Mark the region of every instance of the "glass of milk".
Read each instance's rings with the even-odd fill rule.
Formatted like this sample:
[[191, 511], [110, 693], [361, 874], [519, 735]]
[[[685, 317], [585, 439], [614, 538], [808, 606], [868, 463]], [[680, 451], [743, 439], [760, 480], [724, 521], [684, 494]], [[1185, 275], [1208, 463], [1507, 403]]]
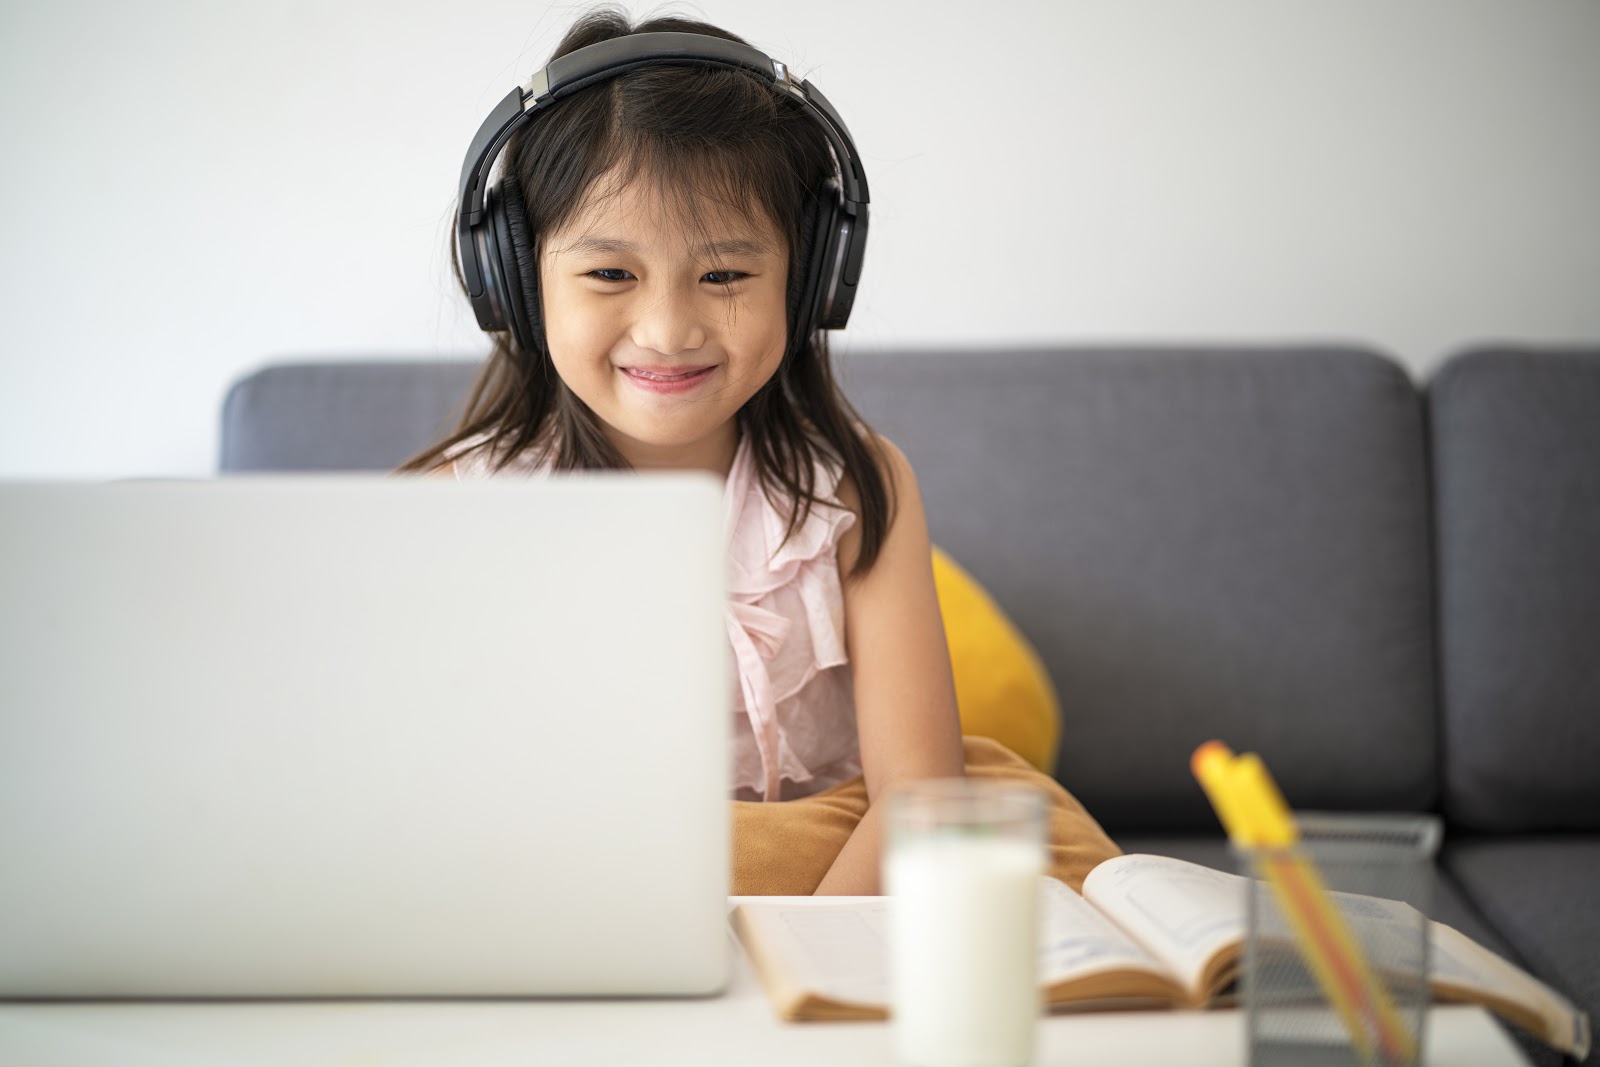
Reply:
[[974, 779], [944, 779], [916, 783], [890, 795], [883, 879], [890, 898], [890, 973], [893, 1040], [899, 1060], [913, 1067], [1023, 1067], [1031, 1062], [1041, 1002], [1037, 973], [1039, 880], [1046, 864], [1046, 796], [1027, 785]]

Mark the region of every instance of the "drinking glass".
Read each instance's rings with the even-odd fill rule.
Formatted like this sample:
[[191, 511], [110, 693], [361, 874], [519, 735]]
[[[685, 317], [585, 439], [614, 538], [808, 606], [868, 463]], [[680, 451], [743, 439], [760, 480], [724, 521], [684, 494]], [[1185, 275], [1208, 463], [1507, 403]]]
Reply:
[[1046, 865], [1047, 801], [1042, 791], [1021, 784], [961, 778], [923, 781], [890, 796], [883, 877], [890, 901], [890, 976], [893, 1041], [899, 1060], [913, 1067], [1022, 1067], [1031, 1062], [1041, 1005], [1037, 971], [1040, 880]]

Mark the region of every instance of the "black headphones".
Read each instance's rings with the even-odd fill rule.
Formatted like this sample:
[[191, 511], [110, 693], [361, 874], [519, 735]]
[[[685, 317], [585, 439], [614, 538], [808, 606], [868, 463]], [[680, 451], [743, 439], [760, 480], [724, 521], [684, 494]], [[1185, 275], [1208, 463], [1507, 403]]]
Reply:
[[660, 63], [730, 67], [745, 70], [791, 95], [818, 124], [832, 149], [838, 177], [816, 192], [820, 202], [803, 223], [792, 337], [803, 337], [815, 325], [829, 330], [845, 327], [854, 300], [867, 238], [869, 197], [865, 175], [846, 126], [828, 100], [807, 81], [792, 81], [785, 66], [751, 47], [717, 37], [681, 32], [655, 32], [626, 35], [578, 49], [553, 61], [522, 87], [511, 91], [481, 125], [469, 149], [461, 172], [456, 238], [460, 267], [479, 325], [486, 331], [509, 330], [524, 352], [538, 352], [541, 333], [535, 241], [516, 179], [508, 176], [485, 189], [495, 159], [512, 134], [565, 96], [643, 65]]

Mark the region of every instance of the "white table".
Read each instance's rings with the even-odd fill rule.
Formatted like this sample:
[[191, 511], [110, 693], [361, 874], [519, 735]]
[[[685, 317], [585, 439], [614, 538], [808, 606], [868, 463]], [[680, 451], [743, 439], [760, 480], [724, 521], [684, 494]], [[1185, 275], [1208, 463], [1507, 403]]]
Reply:
[[[894, 1064], [886, 1023], [779, 1023], [740, 951], [732, 946], [733, 964], [731, 988], [721, 997], [691, 1000], [450, 1001], [158, 1003], [0, 1003], [0, 1064], [33, 1067], [187, 1067], [222, 1064], [238, 1067], [406, 1067], [423, 1064], [456, 1067], [630, 1065], [701, 1067], [847, 1067]], [[1105, 1013], [1047, 1017], [1041, 1024], [1036, 1067], [1114, 1063], [1236, 1066], [1244, 1063], [1242, 1017], [1235, 1011]], [[1525, 1064], [1519, 1050], [1483, 1010], [1456, 1006], [1433, 1009], [1427, 1040], [1427, 1062], [1438, 1067]]]

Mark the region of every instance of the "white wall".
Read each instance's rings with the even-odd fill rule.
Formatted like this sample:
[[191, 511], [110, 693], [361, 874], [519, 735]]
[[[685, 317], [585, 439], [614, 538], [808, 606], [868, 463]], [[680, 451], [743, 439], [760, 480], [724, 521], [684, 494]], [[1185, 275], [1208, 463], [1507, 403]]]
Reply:
[[[869, 166], [874, 220], [865, 283], [845, 346], [1251, 338], [1359, 341], [1385, 348], [1421, 376], [1448, 351], [1480, 339], [1600, 340], [1600, 5], [1586, 0], [1324, 0], [1013, 0], [920, 2], [708, 0], [675, 7], [729, 27], [813, 79], [844, 113]], [[448, 213], [465, 144], [493, 103], [540, 65], [581, 6], [478, 0], [257, 0], [249, 5], [195, 0], [13, 0], [0, 8], [0, 477], [204, 474], [214, 465], [217, 409], [227, 382], [264, 359], [292, 355], [472, 353], [480, 342], [447, 268]]]

